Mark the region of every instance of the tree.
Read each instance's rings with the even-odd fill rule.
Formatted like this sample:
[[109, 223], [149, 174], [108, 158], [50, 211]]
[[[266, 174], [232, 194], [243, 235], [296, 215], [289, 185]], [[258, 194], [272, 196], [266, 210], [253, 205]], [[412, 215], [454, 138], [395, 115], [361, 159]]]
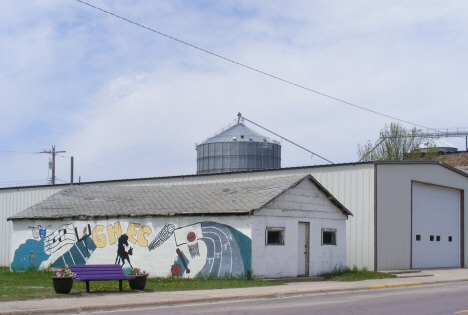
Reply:
[[366, 145], [361, 146], [359, 143], [357, 152], [360, 160], [364, 161], [387, 160], [418, 160], [422, 159], [426, 160], [434, 158], [438, 150], [435, 148], [430, 148], [427, 153], [423, 155], [421, 152], [420, 146], [425, 139], [424, 135], [420, 131], [415, 128], [408, 130], [404, 128], [401, 124], [392, 122], [389, 126], [386, 123], [384, 127], [380, 132], [380, 139], [376, 140], [373, 145], [369, 140]]

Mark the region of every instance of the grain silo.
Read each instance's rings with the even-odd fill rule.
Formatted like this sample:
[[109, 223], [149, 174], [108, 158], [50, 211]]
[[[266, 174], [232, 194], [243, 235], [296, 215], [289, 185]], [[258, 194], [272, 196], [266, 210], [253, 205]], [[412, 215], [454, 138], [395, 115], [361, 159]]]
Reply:
[[272, 140], [245, 126], [243, 119], [239, 118], [234, 125], [223, 131], [209, 138], [196, 146], [197, 154], [197, 174], [245, 171], [268, 169], [276, 169], [281, 167], [281, 145], [277, 140]]

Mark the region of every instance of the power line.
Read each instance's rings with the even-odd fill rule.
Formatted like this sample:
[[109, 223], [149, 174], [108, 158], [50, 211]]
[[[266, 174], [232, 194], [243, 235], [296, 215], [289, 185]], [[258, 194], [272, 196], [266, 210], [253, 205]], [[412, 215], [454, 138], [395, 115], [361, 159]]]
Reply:
[[286, 83], [317, 94], [342, 103], [363, 110], [391, 119], [427, 129], [436, 130], [433, 128], [425, 127], [425, 126], [414, 123], [392, 116], [361, 106], [343, 100], [312, 89], [304, 86], [268, 73], [236, 61], [212, 52], [189, 43], [166, 34], [143, 25], [103, 9], [90, 4], [84, 1], [80, 0], [75, 0], [81, 3], [125, 21], [160, 35], [178, 42], [216, 57], [237, 65]]
[[387, 139], [388, 138], [382, 138], [382, 140], [377, 144], [368, 152], [357, 162], [361, 162], [364, 159], [378, 147], [381, 143]]
[[26, 180], [16, 181], [0, 182], [0, 185], [20, 185], [35, 184], [39, 184], [43, 183], [47, 185], [48, 181], [47, 179], [36, 179], [34, 180]]
[[32, 180], [24, 180], [14, 181], [0, 182], [0, 184], [12, 183], [16, 183], [31, 182], [38, 182], [47, 181], [47, 179], [34, 179]]
[[248, 121], [253, 124], [275, 135], [296, 146], [328, 162], [332, 164], [334, 164], [334, 163], [327, 159], [305, 148], [273, 132], [257, 124], [241, 115], [241, 113], [238, 113], [239, 120], [239, 122], [241, 118]]
[[35, 154], [38, 152], [34, 152], [18, 151], [0, 151], [0, 154]]
[[[124, 172], [109, 168], [97, 165], [82, 161], [75, 159], [74, 159], [75, 161], [92, 166], [108, 170], [116, 172], [125, 174], [134, 176], [139, 177], [139, 175], [134, 174], [126, 172]], [[61, 155], [58, 154], [56, 155], [66, 159], [70, 159], [71, 158]]]

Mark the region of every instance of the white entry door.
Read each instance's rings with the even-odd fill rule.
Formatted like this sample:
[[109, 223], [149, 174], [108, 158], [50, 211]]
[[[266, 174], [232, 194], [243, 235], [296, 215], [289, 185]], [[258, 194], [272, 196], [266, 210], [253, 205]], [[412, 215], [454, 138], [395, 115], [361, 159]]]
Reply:
[[298, 225], [298, 276], [308, 276], [309, 249], [308, 238], [309, 240], [309, 223], [299, 222]]
[[412, 268], [460, 267], [460, 190], [448, 189], [434, 186], [419, 184], [412, 184]]

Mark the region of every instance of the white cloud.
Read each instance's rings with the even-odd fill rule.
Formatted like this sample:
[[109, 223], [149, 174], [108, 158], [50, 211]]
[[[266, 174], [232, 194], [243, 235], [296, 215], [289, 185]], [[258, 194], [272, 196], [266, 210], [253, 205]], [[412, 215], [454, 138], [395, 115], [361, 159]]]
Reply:
[[[0, 39], [5, 45], [0, 46], [0, 85], [2, 89], [0, 136], [3, 151], [48, 149], [53, 144], [76, 158], [76, 177], [92, 180], [132, 177], [129, 173], [144, 177], [196, 173], [194, 143], [200, 142], [231, 121], [239, 111], [252, 120], [335, 162], [356, 161], [356, 144], [375, 139], [388, 119], [295, 87], [238, 66], [133, 25], [76, 2], [4, 2], [0, 11]], [[322, 2], [240, 1], [223, 2], [143, 1], [131, 2], [89, 1], [94, 4], [162, 32], [271, 74], [364, 107], [429, 127], [466, 127], [464, 106], [467, 102], [465, 61], [467, 4], [460, 2], [402, 2], [386, 1]], [[45, 178], [47, 157], [32, 154], [19, 157], [0, 154], [2, 169], [0, 182]], [[282, 166], [293, 166], [324, 163], [284, 142]], [[61, 158], [57, 162], [59, 178], [69, 180], [69, 161]], [[464, 139], [447, 139], [463, 150]], [[126, 172], [119, 173], [85, 164], [80, 161]]]

